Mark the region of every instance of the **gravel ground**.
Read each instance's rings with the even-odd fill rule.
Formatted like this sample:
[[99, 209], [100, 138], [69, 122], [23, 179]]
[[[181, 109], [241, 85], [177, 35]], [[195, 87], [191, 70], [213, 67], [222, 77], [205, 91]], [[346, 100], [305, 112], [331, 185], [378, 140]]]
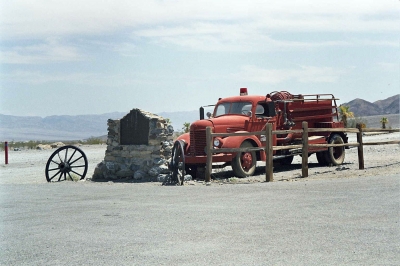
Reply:
[[[0, 169], [0, 184], [17, 184], [40, 183], [46, 183], [45, 172], [45, 168], [47, 161], [55, 150], [56, 149], [50, 150], [31, 150], [9, 151], [9, 164], [5, 165], [3, 160]], [[83, 145], [78, 147], [83, 150], [88, 160], [88, 170], [86, 178], [91, 177], [97, 164], [103, 160], [105, 155], [106, 145]]]
[[[358, 170], [358, 161], [357, 148], [347, 149], [344, 164], [339, 167], [322, 167], [318, 165], [315, 155], [309, 156], [309, 176], [305, 180], [340, 178], [346, 178], [358, 176], [372, 176], [380, 174], [383, 172], [387, 174], [400, 174], [400, 145], [396, 144], [389, 145], [369, 146], [364, 146], [364, 150], [365, 170]], [[45, 166], [48, 159], [55, 150], [22, 150], [22, 151], [9, 151], [9, 164], [5, 165], [3, 161], [0, 167], [0, 184], [46, 183], [45, 174]], [[241, 183], [264, 182], [265, 178], [265, 163], [258, 161], [257, 175], [252, 177], [241, 179], [235, 178], [229, 166], [223, 169], [216, 169], [212, 176], [215, 183]], [[301, 157], [296, 156], [292, 165], [283, 168], [278, 165], [274, 168], [274, 181], [297, 181], [301, 180]], [[106, 145], [84, 145], [79, 147], [86, 153], [89, 165], [86, 177], [89, 179], [93, 173], [96, 165], [104, 159]], [[369, 135], [364, 136], [364, 142], [371, 142], [395, 140], [400, 140], [400, 133], [393, 133], [389, 134]], [[355, 134], [349, 134], [349, 142], [356, 142]], [[204, 183], [192, 181], [186, 183], [192, 185], [197, 185]]]
[[[299, 156], [295, 156], [292, 165], [283, 167], [279, 165], [274, 165], [274, 181], [292, 181], [341, 178], [348, 178], [360, 176], [375, 176], [384, 173], [398, 175], [400, 174], [400, 144], [391, 144], [389, 145], [384, 145], [364, 146], [364, 170], [359, 170], [358, 159], [358, 149], [354, 147], [346, 150], [346, 154], [344, 162], [341, 166], [323, 167], [318, 164], [315, 154], [309, 157], [309, 177], [305, 178], [301, 178], [302, 170], [302, 158]], [[248, 178], [240, 179], [234, 177], [230, 167], [216, 171], [213, 175], [214, 181], [222, 183], [231, 182], [240, 183], [265, 182], [265, 163], [258, 162], [257, 175]], [[393, 133], [389, 134], [373, 134], [363, 136], [363, 143], [374, 142], [382, 142], [387, 141], [400, 140], [400, 133]], [[349, 134], [349, 142], [353, 143], [357, 142], [355, 134]]]
[[[300, 178], [301, 170], [300, 158], [296, 158], [293, 165], [287, 169], [275, 169], [273, 183], [265, 183], [261, 167], [259, 176], [241, 179], [235, 179], [229, 169], [216, 171], [210, 187], [201, 182], [188, 182], [184, 187], [163, 186], [159, 183], [97, 183], [88, 181], [47, 183], [44, 174], [45, 163], [54, 150], [41, 151], [31, 150], [10, 152], [9, 165], [0, 164], [0, 265], [399, 265], [400, 229], [399, 223], [400, 203], [400, 145], [365, 146], [365, 170], [358, 170], [357, 149], [346, 150], [345, 164], [339, 167], [319, 167], [314, 156], [310, 157], [309, 178]], [[96, 165], [104, 158], [105, 146], [81, 146], [89, 160], [88, 178], [92, 174]], [[400, 133], [365, 136], [365, 142], [400, 140]]]

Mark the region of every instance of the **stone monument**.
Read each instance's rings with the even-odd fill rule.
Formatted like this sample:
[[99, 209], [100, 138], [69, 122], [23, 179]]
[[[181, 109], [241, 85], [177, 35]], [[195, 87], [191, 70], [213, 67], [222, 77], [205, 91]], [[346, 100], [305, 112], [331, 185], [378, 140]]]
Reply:
[[157, 115], [138, 109], [133, 109], [125, 116], [119, 120], [108, 120], [108, 132], [107, 147], [104, 160], [98, 164], [92, 177], [93, 181], [129, 180], [145, 182], [158, 181], [158, 176], [169, 173], [167, 163], [170, 158], [173, 145], [173, 127], [167, 123], [165, 119]]

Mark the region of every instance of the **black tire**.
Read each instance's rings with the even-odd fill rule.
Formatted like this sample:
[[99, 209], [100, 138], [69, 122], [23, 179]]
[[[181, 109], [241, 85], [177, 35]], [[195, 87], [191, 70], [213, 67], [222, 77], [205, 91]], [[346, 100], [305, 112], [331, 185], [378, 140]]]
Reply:
[[[329, 147], [327, 151], [325, 153], [325, 158], [328, 164], [331, 165], [335, 166], [340, 165], [342, 164], [345, 158], [345, 147]], [[328, 143], [331, 144], [344, 144], [344, 142], [341, 136], [337, 134], [333, 134], [329, 139]]]
[[295, 156], [287, 156], [289, 157], [282, 158], [278, 160], [279, 164], [282, 165], [287, 166], [292, 164], [294, 157]]
[[327, 159], [327, 151], [322, 151], [324, 152], [316, 152], [316, 156], [318, 163], [322, 166], [327, 166], [328, 164], [326, 157]]
[[88, 169], [88, 162], [85, 153], [80, 149], [76, 147], [71, 145], [67, 145], [60, 148], [55, 151], [49, 158], [46, 165], [45, 172], [46, 178], [48, 182], [58, 182], [66, 180], [73, 180], [75, 181], [84, 179]]
[[[250, 152], [244, 152], [238, 153], [232, 161], [232, 168], [235, 175], [236, 176], [242, 178], [250, 176], [254, 174], [256, 167], [257, 159], [255, 150]], [[241, 144], [240, 148], [250, 148], [254, 146], [249, 142], [249, 141], [245, 141]]]
[[170, 169], [172, 172], [172, 181], [178, 183], [176, 184], [182, 185], [184, 184], [185, 168], [185, 160], [184, 149], [185, 143], [180, 140], [176, 140], [174, 144], [172, 151], [170, 167]]

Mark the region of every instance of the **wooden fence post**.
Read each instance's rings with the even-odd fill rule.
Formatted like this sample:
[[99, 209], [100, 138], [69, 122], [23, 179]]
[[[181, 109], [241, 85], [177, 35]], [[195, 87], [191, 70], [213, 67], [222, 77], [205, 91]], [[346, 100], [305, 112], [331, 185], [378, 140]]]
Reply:
[[357, 134], [357, 141], [359, 145], [358, 146], [358, 155], [359, 169], [362, 170], [364, 169], [364, 163], [363, 146], [363, 137], [362, 139], [363, 132], [361, 124], [357, 124], [358, 133]]
[[272, 133], [272, 124], [268, 123], [267, 122], [265, 135], [266, 137], [266, 145], [265, 149], [266, 157], [266, 170], [265, 168], [266, 174], [266, 182], [273, 182], [273, 152]]
[[212, 129], [211, 127], [207, 127], [206, 130], [206, 152], [207, 158], [206, 165], [205, 182], [211, 182], [212, 164], [212, 155], [213, 155], [211, 151], [213, 147], [212, 135]]
[[303, 144], [302, 151], [302, 176], [303, 178], [308, 177], [308, 124], [305, 120], [303, 123], [302, 121], [302, 127], [303, 131], [302, 136], [302, 146]]

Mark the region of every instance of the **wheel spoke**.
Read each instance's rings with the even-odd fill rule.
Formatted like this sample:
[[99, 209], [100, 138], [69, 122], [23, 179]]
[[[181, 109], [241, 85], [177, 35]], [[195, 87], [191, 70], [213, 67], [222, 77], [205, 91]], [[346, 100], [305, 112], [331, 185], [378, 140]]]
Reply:
[[64, 162], [67, 162], [67, 159], [68, 149], [67, 147], [65, 154], [65, 158]]
[[86, 165], [80, 165], [78, 166], [70, 166], [71, 170], [73, 168], [77, 168], [86, 167]]
[[60, 162], [63, 162], [60, 156], [60, 152], [57, 153], [57, 154], [60, 160]]
[[60, 169], [57, 173], [50, 178], [49, 179], [50, 181], [57, 175], [62, 171]]
[[69, 172], [67, 173], [69, 177], [71, 180], [72, 181], [74, 181], [72, 177]]
[[75, 154], [77, 150], [75, 149], [71, 157], [69, 158], [68, 163], [71, 164], [70, 162], [73, 157]]
[[59, 168], [55, 168], [51, 169], [46, 170], [48, 171], [52, 171], [59, 170]]
[[72, 170], [70, 171], [72, 172], [81, 177], [82, 177], [82, 174], [80, 174]]
[[53, 160], [50, 161], [58, 165], [61, 163], [56, 162]]
[[61, 171], [58, 181], [60, 181], [61, 180], [63, 173]]
[[68, 164], [71, 165], [80, 159], [84, 157], [82, 156], [72, 162]]

